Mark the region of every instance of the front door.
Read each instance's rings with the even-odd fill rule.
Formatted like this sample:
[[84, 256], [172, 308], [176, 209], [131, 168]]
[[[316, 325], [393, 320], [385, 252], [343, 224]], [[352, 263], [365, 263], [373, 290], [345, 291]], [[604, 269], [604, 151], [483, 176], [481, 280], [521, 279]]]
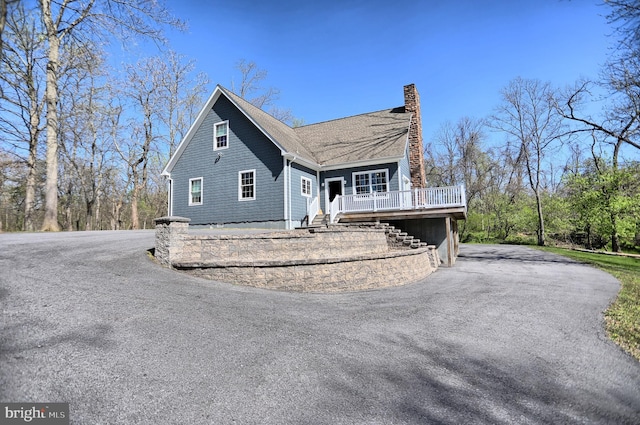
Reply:
[[325, 213], [330, 213], [330, 203], [334, 200], [337, 195], [343, 195], [344, 185], [344, 178], [340, 177], [335, 178], [331, 178], [325, 179]]
[[334, 181], [330, 181], [329, 184], [329, 202], [333, 201], [337, 195], [342, 195], [342, 181], [340, 180], [336, 180]]

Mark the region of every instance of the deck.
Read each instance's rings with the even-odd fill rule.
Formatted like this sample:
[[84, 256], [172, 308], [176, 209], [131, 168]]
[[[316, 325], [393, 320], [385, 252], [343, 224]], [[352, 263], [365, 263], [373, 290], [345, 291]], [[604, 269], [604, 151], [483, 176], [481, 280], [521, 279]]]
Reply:
[[329, 213], [331, 224], [342, 220], [364, 220], [420, 218], [449, 216], [459, 219], [465, 219], [467, 211], [465, 189], [463, 185], [455, 186], [414, 189], [407, 191], [391, 191], [387, 192], [336, 196], [330, 205]]

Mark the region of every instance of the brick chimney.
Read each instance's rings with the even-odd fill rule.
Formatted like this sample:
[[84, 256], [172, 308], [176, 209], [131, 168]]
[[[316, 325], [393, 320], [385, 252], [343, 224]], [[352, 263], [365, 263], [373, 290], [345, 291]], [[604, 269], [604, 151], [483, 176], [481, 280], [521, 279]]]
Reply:
[[422, 128], [422, 124], [420, 108], [420, 101], [418, 92], [414, 84], [404, 86], [404, 91], [405, 111], [412, 113], [411, 122], [409, 130], [409, 158], [411, 177], [411, 183], [413, 188], [424, 188], [426, 185], [426, 178], [424, 164]]

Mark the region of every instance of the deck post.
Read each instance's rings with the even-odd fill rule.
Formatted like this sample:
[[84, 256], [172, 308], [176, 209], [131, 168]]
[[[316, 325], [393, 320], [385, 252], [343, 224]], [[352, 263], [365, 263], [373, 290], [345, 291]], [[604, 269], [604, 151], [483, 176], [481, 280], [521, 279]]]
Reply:
[[453, 266], [453, 254], [451, 230], [451, 217], [447, 216], [446, 218], [445, 216], [446, 239], [447, 243], [447, 264], [449, 267]]

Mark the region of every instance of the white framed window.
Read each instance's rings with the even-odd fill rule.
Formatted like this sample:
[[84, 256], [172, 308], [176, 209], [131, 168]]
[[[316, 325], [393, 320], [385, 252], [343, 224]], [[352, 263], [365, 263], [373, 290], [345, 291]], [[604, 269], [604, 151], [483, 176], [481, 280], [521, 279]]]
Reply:
[[195, 178], [189, 180], [189, 206], [198, 205], [202, 205], [203, 201], [202, 191], [203, 187], [203, 177]]
[[388, 169], [378, 170], [360, 172], [355, 172], [352, 174], [353, 180], [353, 194], [365, 194], [387, 192], [389, 191]]
[[256, 183], [255, 179], [256, 175], [256, 170], [244, 170], [239, 172], [238, 179], [239, 177], [238, 197], [239, 201], [256, 200]]
[[302, 196], [309, 197], [313, 196], [312, 195], [312, 180], [308, 178], [304, 177], [301, 177], [301, 192]]
[[214, 150], [224, 149], [228, 148], [229, 137], [229, 121], [225, 121], [214, 124], [214, 140], [213, 144]]

